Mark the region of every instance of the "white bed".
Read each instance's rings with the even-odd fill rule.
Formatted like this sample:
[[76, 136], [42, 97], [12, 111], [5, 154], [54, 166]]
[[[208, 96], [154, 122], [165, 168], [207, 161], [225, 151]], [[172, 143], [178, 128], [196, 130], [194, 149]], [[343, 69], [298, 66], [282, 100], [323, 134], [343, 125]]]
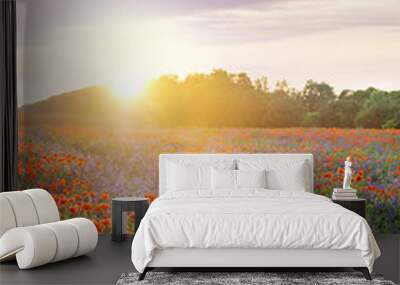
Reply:
[[[283, 267], [354, 267], [362, 270], [366, 278], [370, 277], [374, 260], [381, 254], [367, 223], [363, 218], [333, 203], [325, 197], [313, 194], [313, 158], [311, 154], [161, 154], [159, 161], [159, 186], [160, 196], [151, 206], [139, 227], [132, 243], [132, 261], [137, 270], [142, 273], [140, 279], [144, 278], [145, 272], [154, 267]], [[175, 162], [188, 168], [193, 165], [218, 167], [232, 164], [232, 170], [243, 168], [244, 172], [267, 165], [270, 169], [268, 180], [275, 187], [264, 186], [268, 189], [253, 188], [213, 190], [205, 189], [180, 189], [174, 192], [171, 188], [171, 179], [180, 180], [191, 179], [190, 174], [183, 169], [182, 177], [170, 175], [170, 168]], [[304, 173], [290, 173], [290, 168], [301, 163]], [[283, 173], [277, 173], [281, 169], [275, 165], [284, 165]], [[278, 189], [286, 186], [293, 189]], [[298, 187], [293, 181], [302, 185]], [[176, 187], [184, 187], [178, 183]]]

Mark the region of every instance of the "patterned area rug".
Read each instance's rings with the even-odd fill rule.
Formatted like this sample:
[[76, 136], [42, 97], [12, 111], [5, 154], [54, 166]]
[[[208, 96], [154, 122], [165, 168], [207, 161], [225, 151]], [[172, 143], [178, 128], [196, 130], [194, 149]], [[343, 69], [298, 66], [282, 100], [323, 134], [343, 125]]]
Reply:
[[117, 283], [117, 285], [155, 284], [159, 285], [170, 284], [174, 285], [195, 284], [231, 285], [262, 284], [268, 284], [291, 285], [304, 284], [353, 285], [363, 284], [396, 285], [392, 281], [384, 280], [382, 276], [372, 275], [373, 281], [366, 280], [361, 273], [357, 272], [293, 272], [148, 272], [144, 280], [138, 281], [139, 273], [134, 273], [122, 274]]

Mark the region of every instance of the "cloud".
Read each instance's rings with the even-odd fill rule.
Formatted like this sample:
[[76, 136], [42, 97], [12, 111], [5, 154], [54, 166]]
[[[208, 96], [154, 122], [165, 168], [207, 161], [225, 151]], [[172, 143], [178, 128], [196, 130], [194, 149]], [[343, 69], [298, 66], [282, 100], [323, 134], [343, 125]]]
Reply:
[[278, 1], [262, 3], [253, 3], [249, 5], [232, 7], [224, 9], [210, 10], [195, 15], [184, 17], [178, 20], [187, 33], [195, 34], [199, 42], [224, 44], [233, 42], [244, 43], [261, 41], [266, 42], [291, 37], [296, 37], [316, 33], [321, 33], [344, 29], [364, 27], [379, 27], [393, 29], [400, 29], [400, 2], [387, 0], [383, 1], [350, 1], [302, 0], [300, 1]]

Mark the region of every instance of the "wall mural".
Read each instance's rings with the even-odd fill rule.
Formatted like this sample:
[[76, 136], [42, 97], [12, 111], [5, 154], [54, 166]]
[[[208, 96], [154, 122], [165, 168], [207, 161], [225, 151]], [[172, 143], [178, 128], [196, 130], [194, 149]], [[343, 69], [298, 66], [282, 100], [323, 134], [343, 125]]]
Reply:
[[343, 162], [350, 155], [353, 163], [353, 188], [357, 188], [359, 196], [367, 199], [367, 218], [374, 232], [400, 233], [400, 84], [394, 70], [400, 63], [400, 20], [395, 16], [400, 10], [400, 3], [364, 1], [349, 3], [318, 1], [224, 1], [168, 1], [168, 8], [163, 1], [80, 1], [18, 0], [18, 51], [19, 141], [18, 188], [45, 188], [52, 194], [59, 206], [62, 218], [84, 216], [92, 219], [100, 231], [110, 231], [111, 198], [121, 196], [144, 196], [152, 200], [158, 195], [158, 154], [163, 153], [188, 152], [201, 153], [242, 153], [301, 152], [313, 153], [315, 166], [315, 192], [329, 197], [334, 187], [341, 187], [344, 172]]

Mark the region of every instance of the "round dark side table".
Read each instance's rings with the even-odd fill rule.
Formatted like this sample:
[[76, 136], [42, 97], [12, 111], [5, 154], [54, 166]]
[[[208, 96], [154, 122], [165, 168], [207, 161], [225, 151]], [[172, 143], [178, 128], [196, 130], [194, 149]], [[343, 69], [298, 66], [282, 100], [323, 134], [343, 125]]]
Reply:
[[138, 228], [140, 223], [140, 222], [144, 216], [149, 206], [149, 201], [147, 198], [137, 197], [121, 197], [117, 198], [112, 198], [112, 241], [123, 241], [126, 236], [126, 219], [124, 219], [124, 215], [126, 218], [127, 212], [135, 212], [135, 233]]

